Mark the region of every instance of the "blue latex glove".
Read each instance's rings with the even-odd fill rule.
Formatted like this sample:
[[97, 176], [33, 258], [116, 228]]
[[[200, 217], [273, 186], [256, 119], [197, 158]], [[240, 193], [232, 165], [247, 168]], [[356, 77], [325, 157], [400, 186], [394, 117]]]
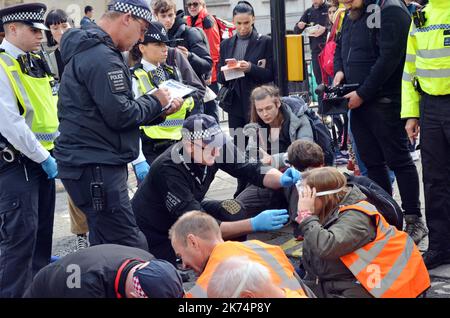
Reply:
[[288, 212], [285, 208], [280, 210], [266, 210], [262, 212], [256, 216], [251, 219], [251, 225], [253, 231], [265, 231], [276, 230], [282, 228], [284, 224], [288, 221], [289, 217]]
[[144, 161], [134, 165], [134, 166], [137, 179], [141, 182], [145, 179], [146, 175], [149, 173], [150, 169], [150, 165], [145, 161]]
[[50, 155], [46, 160], [41, 163], [41, 165], [43, 169], [46, 173], [48, 175], [48, 179], [53, 179], [57, 176], [58, 172], [57, 163], [56, 165], [56, 160]]
[[283, 187], [289, 187], [295, 185], [297, 182], [302, 180], [302, 177], [300, 172], [296, 169], [292, 167], [291, 167], [287, 169], [280, 178], [280, 183], [282, 186]]

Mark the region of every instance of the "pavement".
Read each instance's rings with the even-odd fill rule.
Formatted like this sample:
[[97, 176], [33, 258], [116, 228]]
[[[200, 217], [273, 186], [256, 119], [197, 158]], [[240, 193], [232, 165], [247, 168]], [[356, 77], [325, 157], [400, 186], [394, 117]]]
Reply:
[[[61, 183], [57, 179], [57, 191], [53, 243], [53, 255], [62, 256], [66, 255], [75, 251], [76, 242], [75, 235], [70, 233], [70, 219], [67, 207], [67, 195]], [[269, 232], [261, 232], [249, 235], [248, 239], [257, 239], [272, 244], [280, 245], [286, 253], [295, 266], [299, 264], [299, 259], [302, 254], [302, 242], [295, 240], [292, 235], [293, 230], [290, 224], [277, 231]], [[450, 298], [450, 264], [441, 266], [430, 271], [429, 272], [432, 281], [431, 288], [426, 292], [426, 297], [431, 298]], [[205, 198], [219, 200], [232, 198], [237, 184], [235, 179], [226, 173], [219, 170]], [[136, 180], [130, 166], [129, 173], [129, 189], [130, 197], [132, 197], [136, 190]], [[188, 290], [193, 284], [195, 278], [192, 272], [188, 272], [189, 280], [185, 285]], [[426, 250], [428, 245], [428, 241], [426, 237], [419, 245], [419, 248], [422, 252]], [[422, 167], [419, 159], [416, 163], [420, 179], [422, 176]], [[395, 183], [394, 198], [401, 203], [397, 186]], [[421, 185], [421, 191], [422, 213], [424, 215], [424, 205], [423, 188]], [[348, 172], [345, 166], [338, 166], [339, 170]]]

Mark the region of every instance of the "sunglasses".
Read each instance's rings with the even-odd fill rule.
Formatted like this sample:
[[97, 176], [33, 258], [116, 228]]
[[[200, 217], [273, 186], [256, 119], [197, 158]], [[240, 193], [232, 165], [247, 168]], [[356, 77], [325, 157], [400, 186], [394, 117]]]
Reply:
[[190, 2], [192, 3], [187, 3], [187, 7], [192, 7], [196, 8], [201, 4], [198, 2]]

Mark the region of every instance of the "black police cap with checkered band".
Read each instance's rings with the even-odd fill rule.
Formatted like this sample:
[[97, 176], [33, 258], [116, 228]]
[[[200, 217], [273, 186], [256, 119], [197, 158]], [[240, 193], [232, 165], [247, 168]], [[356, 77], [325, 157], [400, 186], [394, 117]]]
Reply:
[[144, 41], [142, 42], [143, 44], [150, 43], [158, 43], [160, 42], [165, 43], [169, 43], [170, 41], [168, 37], [167, 32], [164, 27], [160, 22], [153, 21], [152, 23], [151, 21], [148, 29], [144, 37]]
[[4, 24], [15, 22], [20, 22], [28, 25], [35, 28], [43, 30], [49, 30], [44, 23], [44, 16], [47, 8], [45, 4], [39, 3], [30, 3], [28, 4], [23, 4], [11, 6], [0, 10], [0, 19], [3, 25]]
[[114, 11], [126, 13], [130, 12], [134, 16], [142, 19], [150, 23], [152, 15], [149, 6], [145, 0], [114, 0], [109, 3], [108, 8], [109, 11]]
[[221, 147], [231, 139], [226, 135], [224, 134], [221, 128], [214, 118], [214, 117], [204, 114], [196, 114], [188, 117], [185, 121], [183, 125], [182, 133], [183, 139], [191, 141], [198, 140], [202, 140], [204, 144], [212, 145], [216, 147]]

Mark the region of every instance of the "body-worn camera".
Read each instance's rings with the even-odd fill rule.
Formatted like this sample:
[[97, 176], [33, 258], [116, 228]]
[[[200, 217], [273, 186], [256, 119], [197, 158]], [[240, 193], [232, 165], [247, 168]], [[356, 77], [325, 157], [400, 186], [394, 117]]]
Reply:
[[322, 84], [317, 87], [316, 92], [317, 96], [325, 95], [322, 102], [323, 108], [323, 115], [336, 115], [343, 114], [347, 113], [348, 109], [348, 99], [343, 97], [353, 91], [359, 88], [360, 84], [344, 84], [332, 87]]

